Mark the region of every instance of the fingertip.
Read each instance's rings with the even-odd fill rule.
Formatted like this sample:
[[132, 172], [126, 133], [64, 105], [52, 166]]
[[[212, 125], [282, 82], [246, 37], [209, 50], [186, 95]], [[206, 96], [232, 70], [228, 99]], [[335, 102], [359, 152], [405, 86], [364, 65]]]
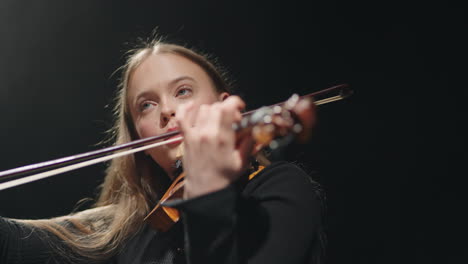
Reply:
[[233, 95], [226, 99], [226, 101], [227, 103], [234, 106], [235, 108], [240, 110], [244, 108], [245, 108], [245, 103], [240, 97], [236, 95]]
[[237, 96], [235, 96], [235, 99], [240, 109], [241, 107], [241, 109], [245, 108], [246, 104], [245, 103], [242, 99], [241, 97]]

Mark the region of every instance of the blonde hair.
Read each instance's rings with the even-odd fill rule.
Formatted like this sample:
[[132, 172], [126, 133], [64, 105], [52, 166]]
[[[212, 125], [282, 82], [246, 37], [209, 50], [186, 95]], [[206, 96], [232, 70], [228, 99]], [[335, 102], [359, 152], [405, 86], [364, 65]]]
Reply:
[[[61, 255], [69, 259], [79, 259], [100, 260], [107, 259], [117, 253], [126, 240], [130, 238], [140, 230], [144, 225], [143, 219], [155, 204], [166, 188], [169, 180], [160, 167], [148, 157], [141, 153], [137, 153], [112, 160], [107, 168], [105, 180], [100, 187], [100, 194], [92, 209], [56, 218], [36, 220], [16, 220], [27, 225], [35, 227], [36, 232], [48, 231], [60, 238], [69, 248], [64, 248], [60, 245], [55, 246]], [[129, 79], [135, 69], [147, 58], [152, 54], [159, 53], [172, 53], [185, 57], [200, 66], [212, 79], [215, 89], [220, 92], [231, 90], [225, 75], [220, 73], [216, 66], [209, 61], [206, 55], [202, 55], [180, 45], [168, 44], [156, 39], [151, 41], [146, 41], [139, 47], [128, 52], [125, 65], [120, 68], [122, 74], [118, 92], [116, 98], [114, 112], [115, 120], [113, 128], [109, 131], [111, 140], [116, 146], [137, 139], [126, 98], [127, 87]]]

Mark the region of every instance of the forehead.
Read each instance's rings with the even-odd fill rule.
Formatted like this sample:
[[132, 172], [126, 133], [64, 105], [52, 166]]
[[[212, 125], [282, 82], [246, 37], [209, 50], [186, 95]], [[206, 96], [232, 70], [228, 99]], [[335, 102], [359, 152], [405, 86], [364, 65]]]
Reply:
[[169, 84], [170, 82], [183, 76], [187, 76], [192, 78], [197, 82], [205, 84], [211, 84], [212, 82], [208, 75], [199, 65], [180, 55], [169, 53], [156, 53], [148, 56], [140, 65], [135, 68], [130, 76], [128, 84], [129, 95], [134, 95], [142, 90], [157, 88]]

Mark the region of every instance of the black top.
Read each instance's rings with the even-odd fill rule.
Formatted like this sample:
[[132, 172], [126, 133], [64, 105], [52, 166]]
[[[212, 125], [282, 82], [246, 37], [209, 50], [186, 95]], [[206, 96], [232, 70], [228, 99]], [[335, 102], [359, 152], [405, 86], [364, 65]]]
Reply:
[[[323, 241], [322, 220], [323, 214], [320, 190], [305, 172], [296, 166], [286, 162], [277, 162], [269, 166], [244, 185], [239, 182], [219, 191], [188, 200], [171, 201], [165, 205], [178, 208], [182, 213], [182, 222], [177, 223], [166, 233], [157, 232], [146, 226], [125, 245], [120, 253], [105, 263], [114, 264], [151, 264], [188, 263], [192, 264], [205, 263], [318, 263], [323, 249]], [[0, 263], [55, 263], [53, 251], [48, 243], [28, 228], [12, 221], [0, 218]]]

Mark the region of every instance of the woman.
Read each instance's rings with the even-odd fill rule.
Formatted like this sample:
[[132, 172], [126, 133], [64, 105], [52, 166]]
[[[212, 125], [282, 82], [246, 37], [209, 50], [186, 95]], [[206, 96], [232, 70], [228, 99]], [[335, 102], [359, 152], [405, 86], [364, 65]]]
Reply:
[[[113, 160], [110, 165], [97, 202], [93, 208], [74, 214], [46, 220], [22, 220], [0, 219], [0, 232], [1, 263], [186, 263], [281, 263], [318, 263], [323, 252], [322, 212], [318, 188], [302, 170], [286, 162], [276, 162], [269, 165], [250, 180], [246, 179], [257, 167], [252, 165], [253, 143], [251, 137], [236, 138], [231, 124], [240, 120], [244, 103], [239, 97], [230, 95], [229, 86], [223, 76], [207, 58], [181, 46], [152, 41], [143, 47], [132, 51], [122, 71], [121, 85], [115, 109], [116, 119], [113, 133], [115, 145], [176, 130], [182, 130], [183, 141]], [[166, 204], [180, 210], [183, 218], [166, 232], [154, 230], [143, 220], [177, 174], [176, 161], [181, 160], [184, 168], [185, 182], [183, 198]]]

